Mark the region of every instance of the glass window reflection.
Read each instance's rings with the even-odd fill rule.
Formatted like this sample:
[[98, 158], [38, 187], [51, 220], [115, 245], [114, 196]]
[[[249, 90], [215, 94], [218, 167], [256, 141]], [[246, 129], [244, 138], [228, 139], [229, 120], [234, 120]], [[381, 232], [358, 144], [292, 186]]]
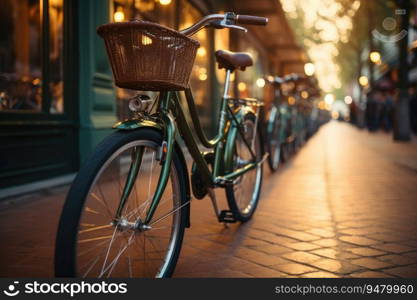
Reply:
[[42, 109], [42, 98], [41, 77], [42, 73], [41, 66], [41, 8], [39, 0], [29, 0], [23, 1], [5, 0], [1, 2], [0, 17], [0, 111], [16, 110], [39, 111]]
[[[192, 37], [200, 41], [200, 47], [197, 51], [194, 65], [190, 79], [190, 85], [192, 89], [194, 98], [199, 114], [201, 122], [207, 128], [211, 122], [212, 111], [209, 96], [210, 96], [209, 73], [210, 62], [209, 57], [213, 53], [209, 53], [208, 30], [200, 30]], [[191, 26], [203, 17], [202, 13], [186, 0], [182, 0], [181, 3], [181, 11], [179, 27], [181, 29]]]
[[50, 88], [51, 100], [50, 113], [63, 113], [64, 109], [63, 104], [64, 103], [63, 98], [63, 20], [64, 16], [63, 9], [63, 0], [50, 0], [49, 3], [49, 55], [50, 62], [49, 64]]
[[[42, 0], [2, 0], [0, 14], [0, 112], [18, 112], [22, 111], [37, 112], [44, 110], [54, 113], [63, 113], [64, 109], [63, 102], [63, 0], [50, 0], [48, 9], [49, 25], [49, 45], [43, 49], [42, 29], [45, 18], [42, 14]], [[44, 83], [43, 74], [45, 70], [49, 75], [49, 95], [43, 95], [42, 87]], [[49, 51], [49, 61], [42, 64], [42, 56], [44, 51]], [[43, 96], [47, 96], [49, 101], [43, 101]], [[50, 103], [50, 107], [45, 107], [45, 103]], [[49, 69], [43, 70], [42, 65]]]

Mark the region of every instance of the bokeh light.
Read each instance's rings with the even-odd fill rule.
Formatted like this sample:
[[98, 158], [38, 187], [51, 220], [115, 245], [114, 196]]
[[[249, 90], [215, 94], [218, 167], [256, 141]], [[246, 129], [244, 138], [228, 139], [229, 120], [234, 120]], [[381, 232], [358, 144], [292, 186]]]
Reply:
[[353, 101], [352, 97], [348, 95], [349, 96], [345, 96], [344, 100], [345, 104], [350, 105]]
[[359, 77], [359, 81], [360, 85], [364, 87], [368, 85], [369, 81], [368, 77], [364, 75]]
[[312, 76], [315, 72], [315, 67], [313, 63], [306, 63], [304, 66], [304, 70], [306, 75], [308, 76]]
[[258, 78], [256, 81], [256, 83], [257, 87], [262, 88], [265, 86], [265, 80], [262, 78]]
[[[352, 28], [352, 18], [361, 5], [359, 0], [353, 1], [347, 14], [340, 14], [342, 7], [338, 0], [280, 0], [284, 11], [289, 19], [297, 20], [303, 23], [302, 26], [308, 30], [316, 32], [316, 37], [307, 36], [301, 41], [306, 49], [308, 55], [315, 67], [315, 73], [318, 79], [321, 89], [328, 93], [333, 91], [342, 87], [340, 66], [336, 63], [336, 59], [339, 54], [336, 44], [340, 41], [344, 43], [348, 41], [350, 32]], [[320, 38], [321, 42], [314, 42]]]
[[334, 95], [332, 94], [326, 94], [325, 98], [324, 99], [325, 103], [329, 105], [333, 104], [334, 100]]

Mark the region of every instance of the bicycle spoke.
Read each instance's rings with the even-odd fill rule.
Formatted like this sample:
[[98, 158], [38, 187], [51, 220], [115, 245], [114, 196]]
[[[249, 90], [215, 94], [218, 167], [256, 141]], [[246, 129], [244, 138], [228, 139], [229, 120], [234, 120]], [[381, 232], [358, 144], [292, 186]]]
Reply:
[[[107, 240], [105, 241], [103, 241], [95, 245], [87, 250], [84, 251], [78, 254], [77, 256], [82, 256], [88, 253], [89, 253], [95, 249], [99, 246], [103, 245], [108, 242]], [[104, 252], [105, 250], [106, 249], [101, 250]]]
[[110, 227], [113, 225], [108, 224], [110, 225], [105, 225], [99, 226], [88, 228], [89, 229], [80, 230], [79, 233], [84, 233], [94, 231], [105, 229]]
[[109, 268], [111, 268], [109, 272], [108, 277], [109, 277], [111, 273], [114, 269], [115, 265], [116, 267], [117, 262], [122, 254], [123, 254], [126, 249], [130, 246], [132, 239], [134, 235], [134, 233], [132, 233], [127, 243], [113, 260], [106, 268], [107, 269], [102, 270], [101, 275], [100, 273], [99, 277], [102, 277], [103, 274], [106, 273]]
[[82, 277], [85, 278], [97, 263], [99, 261], [100, 257], [101, 256], [97, 256], [91, 265], [83, 275]]
[[108, 204], [105, 204], [104, 200], [100, 199], [94, 192], [91, 192], [90, 195], [105, 208], [107, 213], [110, 218], [112, 217], [111, 213], [107, 205]]
[[189, 204], [190, 201], [187, 201], [187, 202], [183, 204], [177, 208], [168, 213], [161, 217], [155, 220], [148, 225], [151, 226], [152, 226], [152, 225], [157, 223], [161, 221], [171, 215], [175, 212], [177, 211], [186, 205]]
[[[117, 227], [115, 226], [112, 237], [110, 241], [110, 243], [108, 247], [105, 259], [102, 267], [101, 274], [103, 273], [104, 266], [105, 266], [111, 249], [112, 244], [114, 240], [115, 235], [117, 230]], [[99, 277], [101, 277], [100, 275]]]
[[92, 238], [80, 240], [78, 240], [78, 243], [84, 243], [94, 241], [105, 239], [108, 239], [112, 237], [112, 235], [106, 235], [108, 236], [104, 236]]

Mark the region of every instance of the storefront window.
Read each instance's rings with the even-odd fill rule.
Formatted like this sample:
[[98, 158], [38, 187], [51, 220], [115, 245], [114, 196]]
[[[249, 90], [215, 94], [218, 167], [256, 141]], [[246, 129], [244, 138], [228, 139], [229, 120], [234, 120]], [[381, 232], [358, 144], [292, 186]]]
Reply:
[[171, 28], [174, 27], [174, 16], [175, 12], [174, 8], [175, 4], [175, 0], [113, 0], [113, 21], [116, 22], [127, 21], [135, 19], [144, 19], [150, 21], [156, 22]]
[[21, 1], [7, 0], [2, 2], [2, 9], [0, 9], [0, 99], [1, 103], [0, 110], [21, 110], [40, 111], [42, 102], [41, 97], [41, 77], [42, 73], [41, 68], [41, 7], [39, 1]]
[[[45, 111], [53, 113], [63, 113], [62, 53], [63, 43], [63, 0], [49, 0], [49, 7], [49, 46], [45, 47], [42, 35], [42, 29], [45, 18], [42, 14], [42, 4], [46, 1], [36, 0], [5, 0], [1, 2], [0, 17], [0, 111], [27, 111], [36, 112]], [[43, 78], [46, 71], [49, 75], [49, 95], [43, 95]], [[50, 62], [42, 62], [43, 51], [48, 51], [48, 47], [50, 51]], [[45, 107], [44, 97], [48, 97], [51, 103], [49, 107]], [[50, 68], [45, 71], [45, 67]]]
[[[230, 30], [228, 29], [224, 29], [222, 30], [216, 30], [214, 31], [215, 41], [214, 48], [215, 46], [215, 51], [220, 50], [230, 50], [229, 48], [229, 44]], [[219, 83], [223, 85], [225, 81], [225, 73], [226, 75], [225, 69], [222, 69], [216, 68], [216, 76]]]
[[248, 52], [253, 57], [254, 65], [248, 68], [243, 72], [239, 72], [238, 77], [237, 90], [238, 88], [239, 97], [253, 97], [263, 99], [264, 95], [264, 85], [261, 84], [262, 80], [265, 75], [265, 71], [266, 69], [263, 63], [263, 58], [258, 49], [254, 47], [255, 44], [250, 42], [249, 38], [241, 35], [240, 42], [240, 46], [239, 51]]
[[[207, 127], [210, 123], [212, 115], [212, 105], [210, 97], [209, 68], [209, 62], [210, 64], [209, 56], [213, 54], [209, 52], [208, 30], [200, 30], [192, 37], [200, 41], [200, 48], [198, 49], [194, 65], [190, 79], [190, 83], [197, 108], [199, 112], [201, 122]], [[181, 2], [180, 29], [186, 28], [192, 25], [202, 18], [203, 16], [189, 1], [183, 0]]]
[[63, 0], [49, 0], [49, 22], [50, 26], [49, 39], [49, 61], [50, 59], [49, 69], [51, 102], [50, 113], [63, 113], [63, 63], [63, 20], [64, 16], [63, 11]]

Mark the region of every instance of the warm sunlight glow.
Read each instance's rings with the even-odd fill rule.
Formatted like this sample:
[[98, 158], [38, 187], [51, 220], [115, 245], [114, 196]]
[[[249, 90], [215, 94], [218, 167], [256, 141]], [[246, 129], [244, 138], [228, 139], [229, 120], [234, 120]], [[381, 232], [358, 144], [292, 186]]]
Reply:
[[[315, 69], [314, 73], [319, 81], [319, 85], [325, 92], [329, 93], [342, 87], [340, 68], [336, 63], [336, 59], [339, 54], [336, 44], [340, 41], [346, 43], [349, 39], [349, 35], [352, 28], [352, 18], [361, 5], [359, 0], [353, 1], [352, 5], [347, 14], [341, 14], [343, 8], [338, 0], [280, 0], [284, 11], [290, 20], [302, 20], [302, 26], [307, 30], [311, 30], [315, 34], [305, 37], [300, 41], [306, 49], [309, 57], [314, 65]], [[324, 42], [316, 43], [316, 39], [320, 39]]]

